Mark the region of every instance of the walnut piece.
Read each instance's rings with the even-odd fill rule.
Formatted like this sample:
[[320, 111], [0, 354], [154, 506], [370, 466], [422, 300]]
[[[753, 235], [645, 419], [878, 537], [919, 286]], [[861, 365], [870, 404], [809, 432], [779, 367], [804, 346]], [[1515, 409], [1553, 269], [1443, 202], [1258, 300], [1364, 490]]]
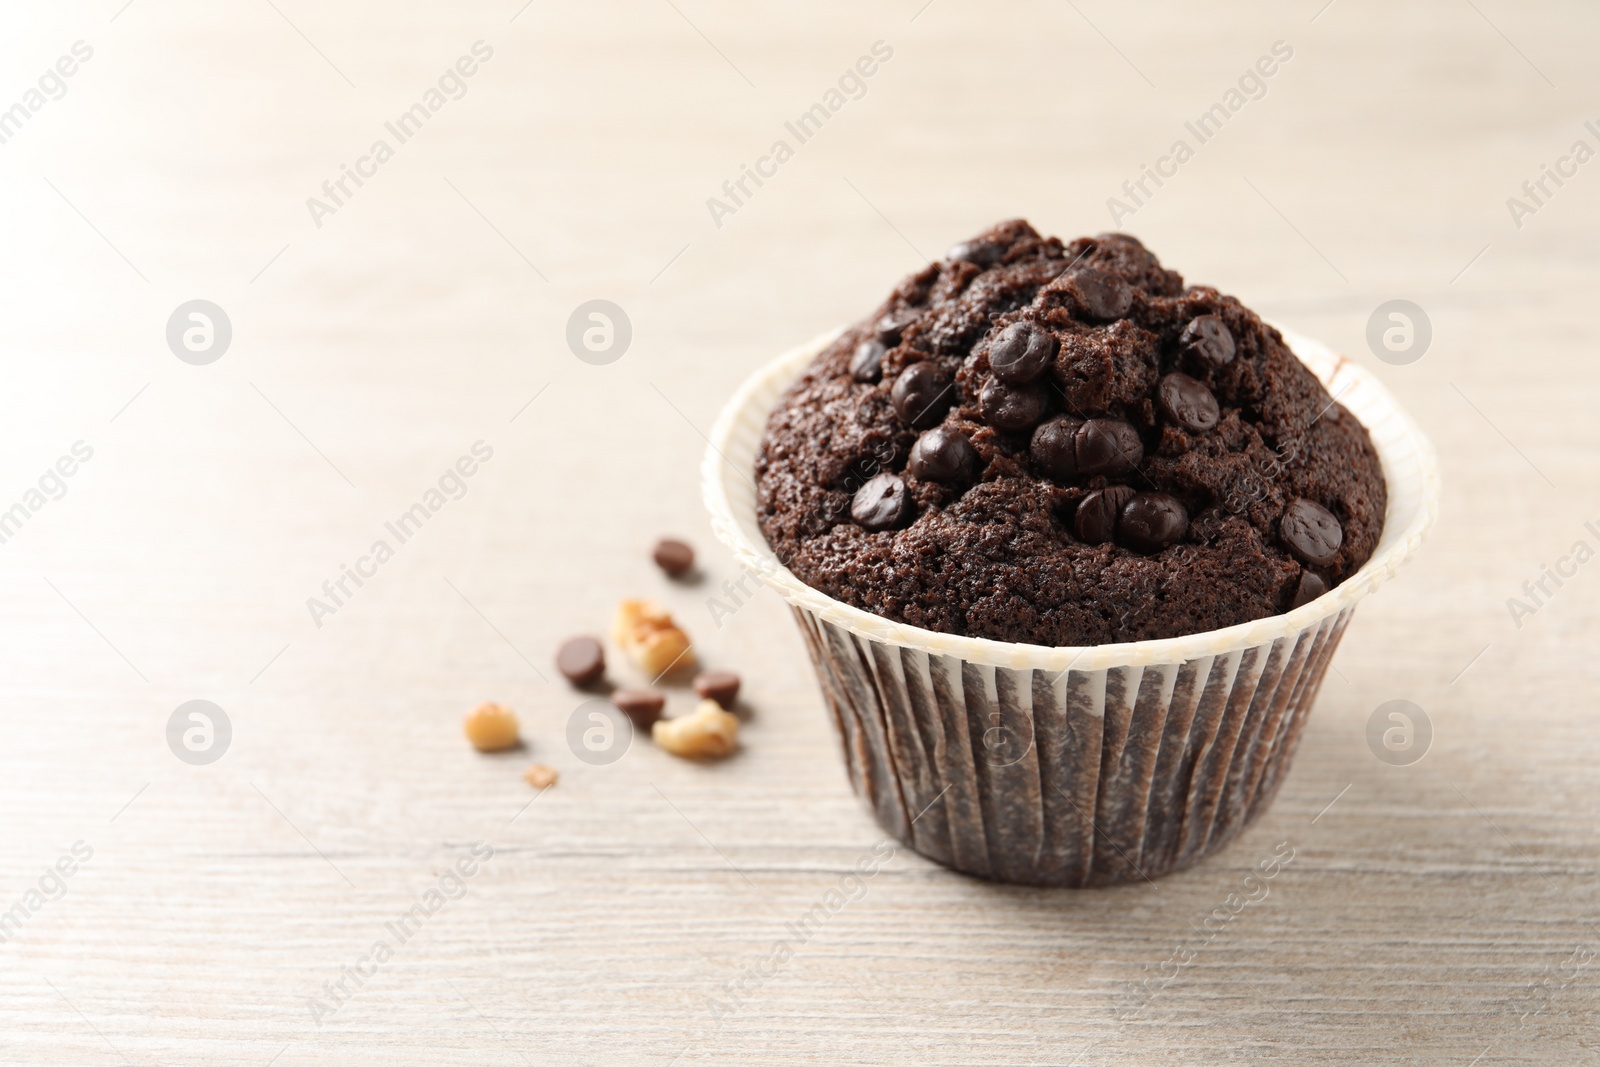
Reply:
[[533, 788], [541, 790], [551, 787], [558, 781], [559, 775], [556, 769], [546, 764], [534, 763], [525, 770], [523, 778]]
[[515, 746], [519, 739], [519, 725], [515, 714], [505, 707], [492, 702], [485, 702], [468, 714], [463, 724], [466, 735], [475, 748], [481, 752], [490, 752], [504, 750]]
[[625, 599], [619, 603], [612, 625], [611, 637], [652, 680], [671, 670], [686, 669], [694, 664], [689, 636], [676, 625], [669, 613], [656, 602], [645, 599]]
[[679, 757], [695, 759], [726, 757], [734, 750], [740, 719], [722, 708], [714, 699], [704, 699], [689, 715], [657, 721], [652, 728], [652, 739], [670, 753]]

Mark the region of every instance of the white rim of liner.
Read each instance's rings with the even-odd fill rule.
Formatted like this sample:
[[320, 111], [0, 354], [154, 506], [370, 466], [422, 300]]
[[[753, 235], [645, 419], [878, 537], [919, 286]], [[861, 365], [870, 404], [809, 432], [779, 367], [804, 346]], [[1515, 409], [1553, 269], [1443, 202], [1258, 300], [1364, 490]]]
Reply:
[[770, 413], [783, 391], [842, 330], [833, 331], [784, 353], [748, 378], [731, 397], [714, 424], [702, 465], [702, 490], [716, 536], [790, 604], [866, 638], [978, 664], [1022, 670], [1095, 671], [1115, 667], [1172, 664], [1263, 645], [1301, 633], [1363, 599], [1390, 578], [1416, 551], [1436, 520], [1441, 489], [1437, 457], [1432, 444], [1378, 379], [1370, 372], [1318, 342], [1278, 326], [1293, 352], [1368, 430], [1380, 458], [1389, 493], [1384, 530], [1370, 560], [1352, 576], [1320, 598], [1289, 612], [1221, 629], [1172, 638], [1088, 646], [1051, 647], [952, 635], [895, 622], [839, 601], [805, 584], [777, 559], [757, 525], [754, 464]]

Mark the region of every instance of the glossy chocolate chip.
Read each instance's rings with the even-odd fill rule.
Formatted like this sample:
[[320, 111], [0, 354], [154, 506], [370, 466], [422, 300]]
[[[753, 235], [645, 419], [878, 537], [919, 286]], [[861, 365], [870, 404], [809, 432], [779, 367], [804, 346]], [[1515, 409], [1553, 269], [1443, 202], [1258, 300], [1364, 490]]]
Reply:
[[1181, 351], [1192, 358], [1203, 367], [1213, 369], [1222, 367], [1233, 360], [1236, 350], [1235, 339], [1220, 318], [1214, 315], [1202, 315], [1192, 320], [1179, 335], [1179, 346]]
[[869, 339], [858, 343], [851, 360], [850, 367], [851, 376], [857, 381], [867, 383], [877, 382], [881, 376], [881, 361], [888, 348], [880, 341]]
[[652, 551], [652, 559], [661, 570], [671, 577], [680, 577], [688, 573], [693, 567], [695, 556], [693, 548], [685, 542], [671, 538], [658, 541]]
[[636, 726], [647, 729], [662, 716], [666, 697], [660, 692], [650, 689], [641, 689], [622, 688], [614, 691], [610, 696], [614, 705], [628, 716]]
[[989, 347], [989, 362], [995, 377], [1008, 384], [1025, 384], [1038, 378], [1051, 365], [1058, 347], [1056, 340], [1048, 333], [1025, 322], [1018, 322], [1006, 327]]
[[998, 429], [1010, 432], [1021, 432], [1029, 430], [1043, 418], [1048, 408], [1048, 395], [1042, 387], [1035, 385], [1009, 385], [991, 376], [980, 391], [979, 402], [980, 413], [985, 422]]
[[891, 391], [892, 403], [901, 422], [914, 428], [927, 428], [938, 424], [955, 399], [955, 386], [948, 372], [936, 363], [924, 361], [913, 364], [902, 371], [896, 379]]
[[560, 673], [569, 681], [576, 685], [586, 685], [597, 680], [604, 674], [605, 662], [603, 647], [597, 639], [589, 636], [578, 636], [566, 640], [557, 651], [556, 664]]
[[1156, 492], [1138, 492], [1124, 504], [1116, 526], [1116, 538], [1118, 542], [1135, 551], [1148, 554], [1157, 552], [1182, 539], [1188, 528], [1189, 517], [1182, 503], [1168, 494]]
[[741, 684], [740, 676], [734, 672], [726, 670], [709, 670], [701, 673], [695, 677], [693, 684], [694, 691], [700, 698], [714, 700], [725, 709], [731, 708], [737, 699]]
[[850, 512], [855, 523], [870, 532], [879, 532], [898, 528], [906, 523], [915, 508], [903, 479], [894, 474], [885, 472], [873, 477], [857, 490], [853, 497]]
[[1128, 473], [1137, 467], [1143, 458], [1142, 442], [1135, 427], [1123, 420], [1107, 418], [1088, 419], [1075, 433], [1075, 453], [1078, 473], [1085, 476], [1102, 475], [1113, 476]]
[[1074, 519], [1074, 530], [1079, 540], [1092, 545], [1102, 544], [1113, 540], [1118, 518], [1125, 504], [1136, 495], [1135, 490], [1127, 486], [1115, 485], [1088, 493], [1079, 504]]
[[906, 328], [918, 319], [919, 315], [915, 310], [907, 308], [885, 314], [877, 322], [874, 327], [877, 339], [886, 346], [892, 347], [900, 342]]
[[911, 449], [908, 462], [908, 471], [917, 478], [959, 488], [969, 485], [977, 480], [981, 471], [981, 458], [967, 437], [958, 431], [948, 427], [937, 427], [921, 434]]
[[998, 245], [973, 241], [965, 241], [952, 246], [946, 253], [946, 259], [952, 261], [963, 261], [986, 267], [998, 262], [1004, 253], [1004, 248]]
[[1157, 398], [1161, 410], [1166, 418], [1181, 428], [1192, 433], [1203, 433], [1215, 427], [1220, 417], [1220, 409], [1214, 395], [1202, 382], [1181, 372], [1173, 372], [1164, 376], [1158, 385]]
[[1116, 319], [1125, 315], [1131, 307], [1133, 296], [1132, 288], [1118, 275], [1092, 267], [1084, 267], [1072, 273], [1071, 280], [1075, 284], [1080, 309], [1091, 319], [1108, 320]]
[[1032, 436], [1029, 453], [1035, 467], [1041, 473], [1057, 481], [1066, 482], [1075, 478], [1078, 472], [1076, 453], [1075, 434], [1084, 421], [1073, 416], [1062, 414], [1049, 419], [1037, 427]]
[[1297, 585], [1291, 605], [1290, 610], [1300, 607], [1320, 597], [1329, 590], [1328, 584], [1319, 574], [1309, 570], [1302, 570]]
[[1321, 505], [1304, 498], [1297, 498], [1288, 504], [1279, 521], [1279, 538], [1293, 555], [1308, 565], [1322, 567], [1331, 564], [1337, 556], [1343, 540], [1342, 527], [1334, 515]]

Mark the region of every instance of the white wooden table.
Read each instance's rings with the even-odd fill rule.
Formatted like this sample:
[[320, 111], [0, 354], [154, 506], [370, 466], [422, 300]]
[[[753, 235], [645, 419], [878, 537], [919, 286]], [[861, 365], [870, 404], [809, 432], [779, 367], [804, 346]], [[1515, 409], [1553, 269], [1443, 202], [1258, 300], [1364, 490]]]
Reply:
[[[752, 6], [711, 0], [318, 4], [297, 0], [75, 0], [0, 14], [0, 183], [7, 205], [1, 266], [0, 510], [23, 506], [0, 548], [0, 1062], [24, 1064], [599, 1063], [1585, 1063], [1598, 1054], [1597, 568], [1586, 563], [1521, 620], [1506, 605], [1600, 525], [1594, 300], [1600, 164], [1582, 164], [1515, 226], [1507, 200], [1594, 132], [1596, 11], [1585, 5], [1436, 0], [1399, 9], [1363, 2], [978, 5], [969, 0]], [[1379, 372], [1436, 439], [1447, 483], [1443, 520], [1419, 560], [1359, 612], [1274, 810], [1215, 861], [1150, 886], [1050, 893], [975, 883], [900, 850], [779, 967], [772, 946], [883, 839], [850, 792], [797, 633], [771, 592], [715, 625], [705, 604], [737, 572], [710, 537], [697, 496], [702, 435], [740, 378], [775, 352], [863, 312], [927, 254], [1014, 214], [1065, 237], [1110, 227], [1107, 205], [1281, 40], [1294, 55], [1123, 223], [1183, 273], [1338, 346]], [[603, 629], [618, 598], [655, 595], [680, 614], [706, 662], [743, 672], [750, 715], [736, 759], [698, 767], [640, 742], [610, 766], [579, 761], [564, 733], [579, 701], [549, 662], [560, 637]], [[1367, 317], [1389, 299], [1414, 300], [1432, 321], [1431, 347], [1410, 365], [1381, 363], [1366, 344]], [[1423, 707], [1434, 733], [1424, 759], [1393, 767], [1368, 748], [1368, 717], [1392, 698]], [[596, 298], [625, 308], [633, 339], [614, 363], [583, 363], [564, 341], [573, 309]], [[477, 441], [494, 452], [389, 560], [360, 559]], [[199, 698], [225, 709], [232, 741], [209, 766], [181, 762], [166, 743], [173, 710]], [[181, 362], [164, 337], [173, 310], [198, 298], [224, 309], [233, 337], [214, 363]], [[461, 740], [460, 715], [485, 698], [520, 712], [527, 751], [483, 758]], [[785, 130], [879, 42], [892, 53], [803, 145]], [[1212, 934], [1201, 923], [1283, 841], [1294, 852], [1263, 898]], [[667, 585], [645, 553], [667, 531], [701, 549], [703, 583]], [[772, 174], [717, 224], [706, 204], [748, 164]], [[317, 626], [305, 604], [349, 565], [369, 572]], [[452, 894], [400, 941], [389, 927], [441, 885]], [[560, 768], [561, 783], [536, 799], [519, 774], [534, 759]], [[419, 102], [428, 118], [402, 142], [385, 128]], [[329, 204], [343, 165], [367, 174]], [[760, 163], [784, 137], [793, 157]]]

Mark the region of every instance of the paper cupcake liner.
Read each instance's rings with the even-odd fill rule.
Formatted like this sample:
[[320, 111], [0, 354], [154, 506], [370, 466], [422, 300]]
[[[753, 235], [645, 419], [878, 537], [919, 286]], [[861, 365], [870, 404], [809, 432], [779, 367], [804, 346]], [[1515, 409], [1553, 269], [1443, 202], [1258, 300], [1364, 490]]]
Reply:
[[713, 430], [702, 473], [706, 500], [718, 538], [791, 604], [839, 735], [851, 783], [886, 831], [927, 857], [966, 873], [1007, 882], [1055, 886], [1103, 885], [1148, 879], [1189, 865], [1226, 844], [1269, 805], [1284, 777], [1327, 668], [1356, 604], [1397, 570], [1416, 549], [1436, 517], [1439, 487], [1436, 458], [1426, 438], [1372, 375], [1319, 344], [1283, 331], [1293, 350], [1368, 429], [1382, 461], [1389, 497], [1384, 532], [1368, 564], [1323, 597], [1283, 615], [1178, 638], [1074, 648], [1052, 648], [941, 634], [884, 619], [814, 591], [781, 565], [758, 529], [752, 472], [768, 416], [780, 394], [834, 335], [793, 350], [748, 380], [726, 407]]

